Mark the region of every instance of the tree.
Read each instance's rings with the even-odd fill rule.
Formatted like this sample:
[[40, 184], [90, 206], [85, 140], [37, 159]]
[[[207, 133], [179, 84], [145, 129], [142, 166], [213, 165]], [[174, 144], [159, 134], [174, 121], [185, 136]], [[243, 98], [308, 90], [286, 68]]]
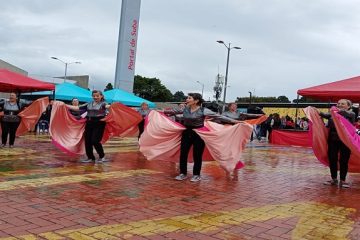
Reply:
[[148, 101], [161, 102], [171, 101], [173, 100], [173, 96], [170, 90], [165, 87], [158, 78], [149, 78], [143, 77], [139, 75], [136, 75], [134, 79], [134, 93], [138, 96], [145, 99], [150, 100]]
[[312, 103], [323, 102], [327, 102], [325, 101], [317, 100], [309, 98], [308, 98], [301, 96], [299, 99], [299, 101], [296, 99], [293, 100], [293, 103], [298, 103], [296, 102], [303, 103]]
[[288, 99], [289, 98], [283, 95], [278, 97], [277, 98], [277, 102], [282, 103], [290, 103], [290, 100]]
[[[264, 103], [265, 102], [277, 102], [277, 98], [275, 97], [263, 97], [253, 96], [252, 99], [251, 99], [253, 103], [260, 102]], [[236, 102], [243, 103], [250, 103], [250, 98], [248, 97], [237, 97], [237, 98]]]
[[[286, 96], [272, 97], [263, 97], [253, 96], [252, 98], [252, 102], [255, 103], [290, 103], [290, 101]], [[249, 97], [237, 97], [236, 102], [243, 103], [250, 103], [250, 101]]]
[[104, 91], [112, 90], [113, 89], [113, 85], [110, 83], [108, 83], [105, 88]]
[[177, 91], [173, 96], [173, 101], [176, 102], [182, 102], [184, 101], [186, 97], [184, 93], [181, 91]]

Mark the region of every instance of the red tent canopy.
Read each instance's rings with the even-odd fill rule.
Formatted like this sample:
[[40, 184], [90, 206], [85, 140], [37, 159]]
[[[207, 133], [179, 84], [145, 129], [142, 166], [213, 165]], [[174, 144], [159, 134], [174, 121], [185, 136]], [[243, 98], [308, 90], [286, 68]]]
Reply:
[[55, 85], [50, 83], [48, 83], [31, 78], [20, 74], [9, 71], [5, 69], [0, 69], [0, 92], [30, 92], [48, 90], [55, 90]]
[[308, 88], [301, 89], [297, 91], [297, 95], [298, 94], [305, 97], [309, 97], [315, 99], [323, 100], [328, 101], [336, 101], [343, 98], [348, 99], [354, 102], [360, 102], [360, 76], [351, 78], [347, 79], [329, 83], [316, 86]]

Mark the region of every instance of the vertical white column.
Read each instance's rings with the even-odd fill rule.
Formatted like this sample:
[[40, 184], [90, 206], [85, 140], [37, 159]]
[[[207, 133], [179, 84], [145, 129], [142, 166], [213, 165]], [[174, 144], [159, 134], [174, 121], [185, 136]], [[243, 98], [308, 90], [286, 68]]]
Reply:
[[136, 52], [138, 35], [139, 25], [140, 10], [141, 0], [122, 0], [122, 4], [121, 13], [119, 33], [117, 56], [116, 68], [115, 77], [115, 81], [114, 85], [115, 87], [132, 93], [133, 91], [134, 78], [136, 57]]

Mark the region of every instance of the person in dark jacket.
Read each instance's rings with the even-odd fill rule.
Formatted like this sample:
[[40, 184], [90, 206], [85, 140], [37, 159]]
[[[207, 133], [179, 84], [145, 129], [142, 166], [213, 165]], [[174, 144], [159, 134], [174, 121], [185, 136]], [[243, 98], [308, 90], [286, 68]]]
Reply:
[[180, 173], [175, 179], [179, 181], [185, 180], [187, 177], [187, 164], [188, 154], [190, 150], [191, 146], [193, 146], [193, 155], [194, 159], [193, 176], [190, 181], [197, 182], [201, 180], [200, 174], [202, 165], [202, 157], [205, 147], [205, 143], [197, 133], [192, 129], [200, 128], [204, 126], [204, 121], [206, 117], [219, 120], [223, 122], [230, 123], [238, 123], [239, 121], [217, 114], [210, 110], [200, 106], [203, 102], [202, 95], [198, 93], [189, 93], [186, 102], [186, 106], [183, 108], [174, 108], [170, 110], [165, 110], [164, 113], [168, 115], [172, 115], [183, 114], [182, 118], [183, 124], [186, 128], [182, 134], [180, 150]]
[[142, 121], [138, 124], [139, 133], [138, 138], [139, 139], [141, 135], [144, 131], [145, 122], [145, 118], [146, 118], [150, 111], [148, 104], [145, 102], [143, 102], [140, 107], [141, 108], [137, 110], [142, 117]]
[[93, 101], [79, 106], [66, 105], [70, 110], [81, 111], [87, 111], [85, 130], [85, 146], [87, 158], [80, 161], [83, 163], [95, 162], [95, 158], [93, 151], [93, 146], [100, 157], [96, 162], [99, 163], [106, 162], [105, 155], [101, 141], [105, 130], [106, 122], [101, 120], [106, 116], [107, 110], [110, 106], [105, 102], [104, 97], [102, 92], [98, 90], [93, 90], [92, 93]]
[[[328, 145], [328, 152], [329, 166], [332, 179], [323, 183], [326, 185], [338, 185], [343, 188], [348, 188], [351, 186], [346, 182], [346, 178], [348, 171], [348, 163], [350, 158], [351, 152], [349, 148], [341, 141], [339, 137], [332, 118], [330, 113], [325, 113], [319, 112], [320, 116], [329, 120], [327, 126], [329, 128]], [[355, 113], [350, 110], [352, 104], [350, 100], [344, 99], [340, 99], [337, 104], [337, 108], [339, 109], [339, 114], [346, 118], [349, 122], [354, 123], [355, 121]], [[340, 167], [340, 183], [337, 177], [338, 166], [338, 162]]]
[[[78, 120], [79, 120], [82, 118], [82, 114], [83, 114], [87, 111], [83, 109], [84, 110], [78, 109], [80, 110], [75, 110], [69, 109], [69, 112]], [[79, 106], [79, 100], [77, 98], [73, 98], [71, 102], [72, 106], [80, 107]]]
[[18, 100], [18, 98], [15, 92], [11, 92], [9, 98], [9, 100], [4, 100], [0, 101], [0, 106], [3, 110], [4, 111], [4, 115], [1, 120], [2, 138], [2, 143], [1, 147], [5, 147], [7, 143], [8, 135], [9, 137], [9, 146], [11, 149], [14, 145], [16, 132], [21, 120], [21, 117], [17, 115], [21, 110], [31, 103], [31, 101], [27, 101], [22, 99]]

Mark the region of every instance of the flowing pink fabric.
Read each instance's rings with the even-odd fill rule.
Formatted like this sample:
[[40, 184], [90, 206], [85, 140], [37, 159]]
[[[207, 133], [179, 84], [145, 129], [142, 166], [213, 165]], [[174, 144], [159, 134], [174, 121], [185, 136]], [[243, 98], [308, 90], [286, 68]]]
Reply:
[[245, 165], [240, 161], [241, 153], [244, 149], [251, 135], [253, 128], [250, 124], [244, 123], [240, 123], [233, 125], [224, 125], [209, 121], [205, 121], [205, 125], [210, 131], [204, 131], [200, 129], [195, 130], [199, 135], [205, 142], [208, 149], [210, 153], [215, 160], [219, 162], [220, 166], [229, 172], [236, 168], [240, 168]]
[[327, 166], [329, 165], [328, 155], [327, 151], [328, 147], [327, 141], [328, 137], [328, 130], [325, 126], [323, 121], [318, 112], [316, 108], [310, 106], [304, 109], [303, 109], [307, 117], [311, 122], [311, 124], [309, 124], [309, 135], [311, 138], [313, 151], [318, 160], [323, 164]]
[[144, 132], [142, 134], [139, 140], [140, 150], [148, 160], [161, 160], [172, 161], [177, 162], [180, 154], [180, 144], [182, 131], [186, 129], [181, 124], [174, 122], [161, 113], [155, 111], [151, 111], [148, 115], [146, 119]]
[[331, 109], [331, 114], [340, 139], [351, 151], [351, 156], [349, 162], [349, 171], [352, 172], [360, 172], [360, 136], [356, 133], [356, 129], [354, 125], [352, 125], [349, 121], [339, 114], [337, 113], [338, 109], [334, 107], [332, 108]]
[[31, 104], [18, 114], [21, 118], [21, 121], [19, 126], [16, 132], [16, 136], [18, 136], [26, 133], [33, 129], [37, 123], [41, 116], [43, 112], [45, 112], [47, 107], [49, 104], [49, 97], [45, 97], [43, 98], [38, 99]]
[[[84, 134], [86, 119], [77, 120], [70, 114], [64, 102], [54, 101], [51, 116], [49, 132], [52, 137], [52, 141], [58, 148], [67, 153], [73, 155], [81, 155], [85, 154]], [[117, 136], [124, 136], [125, 133], [136, 126], [142, 119], [140, 115], [135, 111], [119, 103], [113, 103], [109, 109], [109, 114], [102, 120], [106, 121], [106, 125], [102, 141], [104, 144], [110, 137]]]
[[84, 143], [84, 136], [85, 124], [86, 120], [84, 119], [77, 120], [68, 110], [65, 103], [58, 101], [54, 101], [52, 105], [52, 109], [49, 128], [49, 132], [52, 138], [52, 142], [59, 148], [63, 151], [67, 153], [72, 155], [81, 154], [85, 154]]
[[[351, 151], [351, 154], [349, 162], [349, 172], [360, 172], [360, 137], [356, 134], [354, 126], [347, 120], [343, 117], [337, 113], [337, 108], [333, 107], [331, 110], [331, 114], [338, 134], [341, 140]], [[307, 116], [312, 123], [310, 126], [310, 131], [312, 131], [313, 150], [315, 155], [320, 162], [328, 166], [329, 164], [327, 151], [328, 147], [327, 141], [328, 135], [328, 130], [325, 126], [316, 108], [312, 107], [308, 107], [303, 110]]]
[[[246, 123], [242, 123], [231, 126], [230, 124], [226, 126], [209, 121], [205, 121], [205, 125], [202, 129], [194, 129], [204, 141], [206, 146], [203, 156], [203, 160], [212, 160], [214, 159], [219, 162], [220, 166], [230, 172], [235, 169], [243, 167], [245, 165], [240, 162], [240, 155], [250, 137], [252, 130], [252, 126]], [[179, 161], [181, 136], [185, 127], [169, 119], [165, 115], [155, 111], [151, 111], [148, 115], [144, 132], [139, 140], [140, 150], [148, 160], [163, 160], [177, 162]], [[189, 161], [192, 161], [192, 152], [190, 149]], [[206, 154], [210, 152], [210, 156]]]

